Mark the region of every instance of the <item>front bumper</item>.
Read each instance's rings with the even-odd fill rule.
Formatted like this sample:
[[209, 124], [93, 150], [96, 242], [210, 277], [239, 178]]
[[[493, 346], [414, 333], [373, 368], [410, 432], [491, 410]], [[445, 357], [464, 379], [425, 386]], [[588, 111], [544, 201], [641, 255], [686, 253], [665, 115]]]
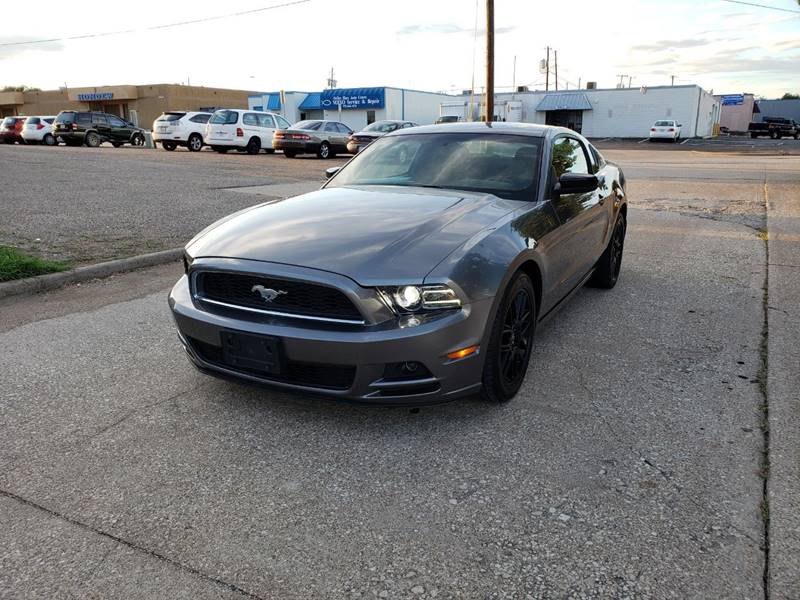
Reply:
[[[222, 314], [205, 310], [192, 297], [188, 276], [184, 275], [176, 284], [169, 295], [169, 302], [181, 341], [191, 362], [204, 373], [224, 378], [231, 378], [297, 393], [326, 396], [346, 400], [389, 405], [418, 405], [445, 402], [480, 390], [483, 357], [480, 352], [456, 361], [446, 359], [446, 354], [468, 346], [481, 344], [491, 308], [491, 299], [465, 305], [461, 310], [423, 316], [417, 325], [410, 325], [408, 317], [401, 316], [375, 325], [328, 325], [281, 317]], [[278, 339], [287, 364], [314, 365], [351, 370], [352, 378], [335, 389], [315, 382], [287, 381], [269, 375], [234, 369], [221, 358], [222, 331], [242, 332], [252, 335], [271, 336]], [[400, 381], [386, 377], [386, 365], [414, 361], [427, 368], [423, 375]]]

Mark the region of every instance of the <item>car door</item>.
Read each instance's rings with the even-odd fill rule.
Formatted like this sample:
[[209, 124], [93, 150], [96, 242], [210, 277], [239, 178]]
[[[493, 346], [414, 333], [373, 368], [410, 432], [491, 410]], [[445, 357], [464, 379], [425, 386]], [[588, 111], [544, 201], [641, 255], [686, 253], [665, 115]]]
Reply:
[[103, 113], [92, 113], [92, 128], [99, 134], [103, 141], [115, 141], [112, 135], [111, 129], [106, 115]]
[[349, 127], [342, 123], [338, 121], [337, 125], [342, 141], [342, 146], [336, 151], [346, 153], [348, 152], [347, 147], [348, 142], [353, 132]]
[[262, 113], [257, 115], [258, 119], [258, 127], [262, 148], [272, 149], [272, 141], [276, 128], [274, 117], [270, 114]]
[[555, 285], [561, 297], [573, 289], [590, 270], [601, 253], [608, 222], [606, 211], [608, 203], [602, 192], [595, 190], [583, 193], [556, 193], [558, 178], [565, 173], [591, 174], [593, 168], [586, 148], [581, 141], [571, 135], [560, 135], [553, 140], [551, 148], [550, 184], [552, 202], [560, 223], [558, 239], [559, 250], [557, 253], [559, 278]]
[[129, 142], [133, 131], [129, 123], [114, 115], [107, 115], [110, 129], [109, 133], [114, 142], [125, 143]]
[[340, 151], [343, 140], [341, 135], [335, 122], [326, 122], [324, 126], [324, 131], [320, 132], [320, 137], [325, 140], [327, 140], [333, 152]]

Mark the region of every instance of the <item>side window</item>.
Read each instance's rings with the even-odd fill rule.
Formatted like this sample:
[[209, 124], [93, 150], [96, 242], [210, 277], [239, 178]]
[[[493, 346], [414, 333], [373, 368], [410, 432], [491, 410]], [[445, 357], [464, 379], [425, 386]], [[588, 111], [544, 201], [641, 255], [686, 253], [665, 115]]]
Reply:
[[589, 169], [584, 151], [582, 145], [576, 140], [572, 138], [562, 137], [555, 140], [552, 150], [552, 157], [551, 164], [555, 177], [558, 178], [565, 173], [578, 173], [589, 174]]
[[108, 118], [109, 122], [112, 127], [126, 127], [126, 122], [124, 121], [120, 118], [113, 116], [110, 115]]
[[415, 124], [410, 122], [407, 122], [402, 124], [402, 128], [410, 128], [415, 126]]
[[93, 124], [98, 125], [107, 125], [108, 121], [105, 114], [97, 113], [93, 113], [92, 120]]
[[337, 126], [340, 133], [347, 134], [352, 134], [353, 132], [351, 129], [342, 123], [337, 123]]
[[375, 122], [376, 118], [375, 111], [373, 110], [366, 110], [367, 125], [369, 125]]
[[272, 115], [266, 114], [258, 114], [258, 122], [259, 126], [267, 128], [275, 128], [274, 121]]
[[280, 128], [285, 129], [291, 128], [291, 124], [284, 118], [280, 116], [275, 116], [276, 119]]
[[207, 114], [200, 114], [193, 116], [190, 120], [191, 122], [204, 124], [207, 123], [210, 118], [211, 115]]
[[235, 111], [227, 111], [226, 117], [225, 124], [233, 125], [238, 123], [239, 117], [239, 113]]
[[244, 125], [251, 126], [259, 126], [259, 117], [262, 115], [257, 115], [254, 113], [244, 113], [242, 121]]
[[43, 120], [49, 124], [53, 124], [55, 119], [53, 118], [47, 118]]
[[338, 132], [338, 128], [336, 123], [331, 122], [327, 123], [326, 122], [325, 131], [327, 132], [331, 132], [335, 133]]
[[91, 124], [92, 118], [91, 113], [76, 113], [76, 122], [85, 125]]

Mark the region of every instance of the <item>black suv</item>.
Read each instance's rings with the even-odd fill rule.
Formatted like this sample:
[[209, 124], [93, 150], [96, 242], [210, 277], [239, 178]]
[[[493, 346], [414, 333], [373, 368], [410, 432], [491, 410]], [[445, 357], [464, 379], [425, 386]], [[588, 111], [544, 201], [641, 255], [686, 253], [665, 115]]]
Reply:
[[110, 142], [115, 148], [127, 143], [136, 146], [142, 146], [145, 140], [144, 130], [115, 115], [101, 112], [95, 112], [61, 111], [57, 116], [54, 123], [54, 135], [61, 138], [67, 146], [78, 146], [85, 144], [90, 147], [96, 147], [105, 142]]

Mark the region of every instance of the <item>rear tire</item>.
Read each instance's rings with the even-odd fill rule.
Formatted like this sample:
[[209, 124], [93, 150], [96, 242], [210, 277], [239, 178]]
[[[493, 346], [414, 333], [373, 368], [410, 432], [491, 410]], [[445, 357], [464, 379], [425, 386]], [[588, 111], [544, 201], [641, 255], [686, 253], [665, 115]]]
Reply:
[[177, 146], [175, 142], [165, 141], [161, 144], [163, 148], [163, 149], [167, 151], [173, 151], [175, 150]]
[[621, 267], [626, 229], [626, 221], [624, 216], [620, 214], [617, 219], [611, 238], [605, 250], [595, 265], [595, 270], [589, 282], [589, 286], [607, 289], [611, 289], [616, 285], [619, 275]]
[[330, 157], [330, 145], [326, 142], [322, 142], [317, 152], [317, 157], [322, 159], [326, 159]]
[[102, 142], [98, 134], [92, 132], [88, 132], [85, 137], [85, 144], [89, 147], [95, 148], [100, 146]]
[[284, 150], [284, 156], [287, 158], [295, 158], [297, 154], [294, 151]]
[[536, 323], [536, 298], [532, 282], [529, 276], [519, 270], [511, 280], [506, 289], [496, 314], [487, 346], [482, 378], [482, 398], [497, 403], [503, 403], [512, 399], [518, 392], [524, 380], [530, 360]]
[[44, 137], [42, 141], [42, 143], [48, 146], [53, 146], [57, 144], [57, 140], [56, 139], [53, 135], [48, 133]]
[[261, 143], [260, 138], [254, 137], [248, 141], [246, 148], [246, 152], [251, 155], [256, 155], [260, 152], [261, 148]]
[[187, 143], [187, 147], [189, 151], [196, 152], [200, 151], [203, 146], [203, 141], [201, 135], [194, 133], [189, 136]]

